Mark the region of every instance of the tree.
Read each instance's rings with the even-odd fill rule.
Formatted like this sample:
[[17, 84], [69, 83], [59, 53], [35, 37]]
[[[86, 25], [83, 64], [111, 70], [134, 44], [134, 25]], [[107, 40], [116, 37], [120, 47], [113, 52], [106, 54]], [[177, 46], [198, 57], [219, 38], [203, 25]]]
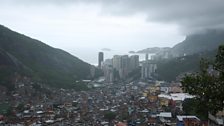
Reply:
[[[198, 115], [196, 116], [203, 120], [206, 120], [207, 118], [207, 114], [208, 114], [207, 110], [206, 105], [201, 103], [199, 99], [194, 98], [192, 99], [185, 99], [182, 105], [183, 105], [183, 110], [185, 115]], [[198, 107], [199, 106], [201, 107]]]
[[[194, 95], [197, 97], [195, 99], [199, 101], [196, 107], [198, 107], [198, 110], [202, 110], [207, 117], [208, 112], [210, 112], [213, 114], [220, 110], [223, 110], [224, 106], [223, 102], [224, 100], [224, 51], [224, 46], [220, 46], [214, 63], [211, 63], [203, 59], [201, 60], [200, 65], [200, 72], [196, 73], [190, 74], [184, 77], [181, 82], [184, 90], [190, 94]], [[211, 66], [213, 66], [213, 70], [216, 72], [211, 72], [211, 70], [207, 69]]]
[[109, 111], [104, 114], [104, 118], [108, 120], [111, 126], [111, 121], [115, 119], [116, 115], [116, 113]]

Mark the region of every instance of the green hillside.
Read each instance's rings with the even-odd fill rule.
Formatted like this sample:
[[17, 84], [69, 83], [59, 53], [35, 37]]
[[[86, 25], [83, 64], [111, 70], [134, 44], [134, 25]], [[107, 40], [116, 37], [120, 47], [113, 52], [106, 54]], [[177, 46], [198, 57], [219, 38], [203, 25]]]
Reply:
[[1, 59], [0, 64], [1, 62], [0, 72], [2, 73], [3, 69], [9, 68], [12, 69], [9, 73], [11, 74], [14, 72], [19, 72], [19, 73], [23, 72], [26, 74], [29, 70], [28, 74], [34, 79], [36, 79], [51, 86], [60, 87], [70, 87], [77, 80], [90, 78], [90, 69], [91, 65], [86, 63], [81, 60], [62, 50], [51, 47], [39, 41], [13, 31], [5, 27], [0, 25], [0, 39]]
[[203, 58], [212, 61], [215, 57], [217, 50], [216, 48], [215, 50], [211, 51], [206, 51], [202, 53], [195, 54], [181, 57], [170, 59], [166, 59], [157, 61], [157, 65], [158, 67], [157, 71], [158, 77], [160, 80], [172, 81], [176, 80], [177, 77], [186, 73], [191, 72], [196, 72], [199, 70], [199, 66], [200, 60]]

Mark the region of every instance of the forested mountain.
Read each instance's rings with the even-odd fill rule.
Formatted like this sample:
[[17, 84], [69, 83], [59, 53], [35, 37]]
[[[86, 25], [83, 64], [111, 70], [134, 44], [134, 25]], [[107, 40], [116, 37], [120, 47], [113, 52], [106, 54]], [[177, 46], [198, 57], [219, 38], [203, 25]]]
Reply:
[[205, 58], [210, 59], [214, 58], [216, 53], [219, 46], [224, 44], [224, 30], [208, 30], [202, 33], [197, 33], [186, 36], [185, 40], [171, 48], [157, 48], [159, 47], [152, 48], [148, 48], [137, 52], [147, 53], [156, 52], [156, 56], [163, 57], [164, 54], [167, 54], [162, 52], [166, 52], [171, 54], [168, 55], [171, 57], [167, 58], [157, 58], [157, 64], [158, 68], [157, 70], [158, 78], [162, 80], [170, 81], [175, 80], [178, 76], [188, 72], [194, 72], [198, 70], [199, 68], [199, 63], [201, 59], [201, 58]]
[[218, 46], [224, 44], [224, 30], [208, 30], [200, 33], [196, 33], [186, 36], [186, 38], [181, 42], [172, 47], [173, 48], [167, 47], [161, 47], [163, 48], [158, 47], [154, 47], [141, 50], [137, 51], [139, 53], [153, 53], [160, 54], [163, 52], [169, 52], [172, 57], [181, 57], [185, 55], [189, 55], [206, 52], [207, 51], [211, 51], [218, 48]]
[[174, 46], [171, 50], [171, 51], [175, 58], [176, 57], [177, 57], [185, 55], [189, 55], [198, 53], [208, 51], [210, 51], [218, 48], [218, 46], [224, 44], [224, 31], [222, 30], [209, 30], [207, 31], [202, 33], [192, 34], [193, 35], [188, 35], [184, 41]]
[[215, 49], [211, 51], [207, 51], [195, 54], [169, 59], [158, 60], [157, 63], [157, 68], [158, 66], [157, 72], [159, 81], [160, 80], [173, 81], [177, 79], [177, 77], [179, 77], [186, 74], [187, 73], [192, 72], [196, 72], [199, 70], [200, 62], [201, 59], [205, 59], [211, 61], [211, 63], [214, 59], [216, 55], [217, 51], [217, 49]]
[[[74, 56], [62, 50], [54, 48], [43, 43], [39, 41], [18, 33], [11, 30], [5, 27], [0, 25], [0, 80], [6, 82], [9, 76], [11, 77], [14, 73], [25, 74], [23, 75], [29, 76], [35, 80], [38, 80], [51, 86], [60, 87], [68, 87], [72, 86], [75, 82], [77, 80], [90, 78], [90, 68], [92, 67], [90, 64], [86, 63]], [[4, 72], [6, 69], [8, 72]], [[7, 76], [7, 79], [3, 79], [6, 78]]]

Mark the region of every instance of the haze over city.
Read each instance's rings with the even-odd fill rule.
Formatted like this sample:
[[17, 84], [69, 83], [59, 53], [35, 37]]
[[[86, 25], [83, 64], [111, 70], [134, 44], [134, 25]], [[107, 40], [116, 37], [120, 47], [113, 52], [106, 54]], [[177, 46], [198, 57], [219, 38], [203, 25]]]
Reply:
[[180, 1], [176, 0], [172, 1], [156, 0], [158, 1], [138, 0], [116, 0], [112, 1], [106, 0], [42, 0], [35, 1], [23, 0], [18, 1], [10, 0], [1, 0], [0, 11], [0, 23], [19, 32], [42, 41], [54, 47], [66, 50], [67, 51], [83, 60], [92, 64], [97, 64], [97, 52], [101, 51], [104, 48], [108, 48], [112, 50], [112, 54], [104, 55], [110, 59], [112, 55], [118, 52], [122, 53], [126, 53], [129, 51], [135, 51], [151, 47], [171, 47], [184, 40], [187, 34], [191, 34], [197, 31], [202, 31], [206, 29], [210, 29], [223, 28], [223, 11], [224, 5], [222, 0], [201, 0], [195, 1], [191, 0], [185, 1]]
[[0, 126], [109, 126], [224, 126], [224, 121], [224, 12], [224, 0], [218, 0], [101, 0], [0, 0]]

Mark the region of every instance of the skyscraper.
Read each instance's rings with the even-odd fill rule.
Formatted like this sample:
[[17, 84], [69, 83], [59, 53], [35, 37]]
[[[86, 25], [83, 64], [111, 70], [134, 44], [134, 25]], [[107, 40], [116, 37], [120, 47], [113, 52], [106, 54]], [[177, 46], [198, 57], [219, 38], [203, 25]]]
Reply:
[[117, 55], [114, 55], [113, 60], [113, 65], [112, 63], [113, 67], [114, 68], [118, 71], [120, 71], [118, 70], [122, 68], [122, 62], [121, 64], [122, 60], [121, 62], [121, 56]]
[[141, 74], [142, 79], [146, 79], [151, 78], [154, 73], [156, 72], [157, 68], [157, 67], [156, 63], [154, 63], [151, 61], [145, 61], [142, 63], [142, 67]]
[[113, 58], [113, 68], [117, 71], [118, 71], [120, 79], [125, 79], [130, 71], [129, 68], [129, 59], [128, 55], [115, 55]]
[[149, 57], [149, 55], [150, 54], [146, 53], [145, 58], [146, 61], [148, 61]]
[[121, 58], [121, 69], [120, 73], [121, 71], [120, 75], [121, 79], [125, 79], [128, 75], [129, 71], [129, 59], [128, 55], [123, 55]]
[[129, 67], [130, 71], [128, 72], [131, 72], [137, 68], [139, 67], [139, 56], [137, 55], [132, 55], [131, 57], [130, 55], [130, 60]]
[[102, 62], [104, 61], [104, 56], [103, 52], [99, 52], [98, 57], [98, 66], [101, 70], [102, 66]]

